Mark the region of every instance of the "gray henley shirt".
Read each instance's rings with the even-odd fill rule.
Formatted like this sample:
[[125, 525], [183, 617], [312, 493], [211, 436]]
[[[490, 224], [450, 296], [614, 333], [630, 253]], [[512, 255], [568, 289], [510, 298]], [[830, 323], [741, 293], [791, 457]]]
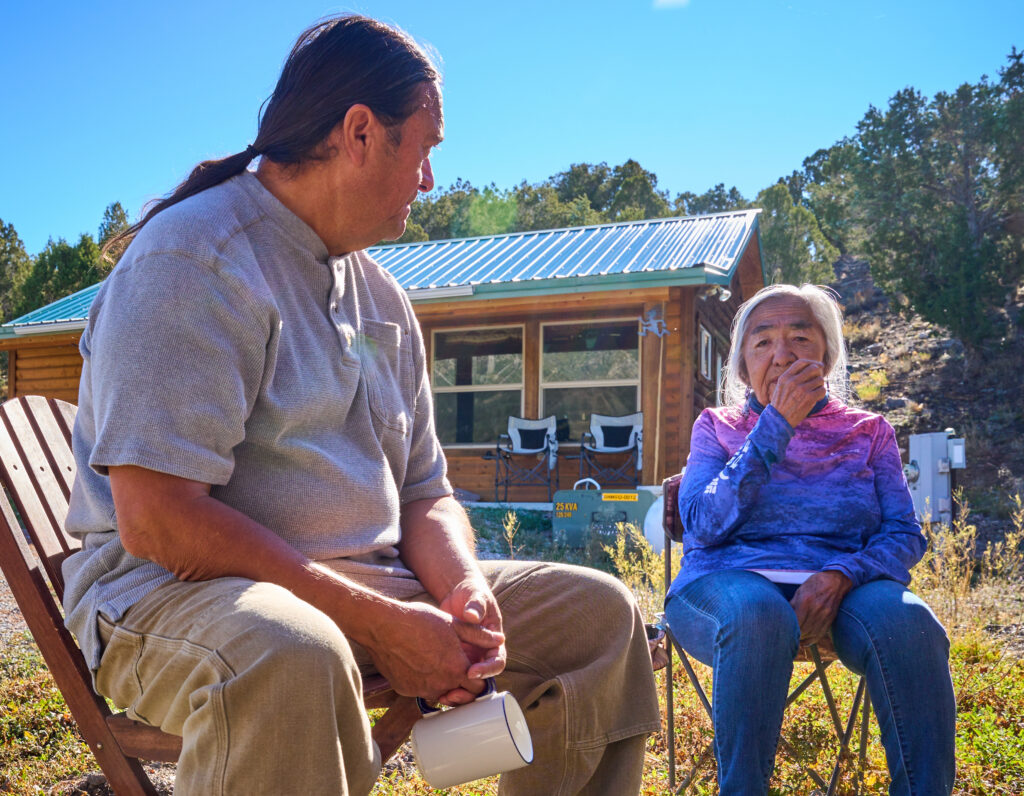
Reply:
[[444, 456], [435, 434], [422, 337], [408, 298], [392, 277], [362, 252], [331, 258], [319, 237], [247, 172], [159, 213], [137, 236], [96, 296], [79, 346], [84, 360], [73, 443], [78, 472], [71, 496], [66, 529], [84, 545], [64, 562], [66, 620], [94, 671], [103, 653], [96, 624], [98, 612], [115, 622], [138, 600], [174, 575], [157, 564], [130, 556], [122, 546], [106, 468], [135, 465], [212, 485], [211, 495], [273, 530], [302, 553], [364, 583], [403, 597], [423, 590], [397, 556], [401, 504], [451, 494]]

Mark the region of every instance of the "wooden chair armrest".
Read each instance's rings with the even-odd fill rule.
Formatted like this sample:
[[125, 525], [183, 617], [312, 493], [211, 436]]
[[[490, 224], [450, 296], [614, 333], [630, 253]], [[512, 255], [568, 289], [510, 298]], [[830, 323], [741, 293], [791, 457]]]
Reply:
[[396, 696], [387, 712], [377, 720], [372, 729], [371, 733], [380, 750], [382, 761], [388, 760], [409, 737], [413, 726], [422, 717], [415, 699], [410, 697]]
[[106, 723], [121, 749], [126, 756], [139, 758], [152, 761], [177, 762], [182, 750], [182, 737], [165, 733], [158, 728], [130, 719], [124, 712], [105, 717]]

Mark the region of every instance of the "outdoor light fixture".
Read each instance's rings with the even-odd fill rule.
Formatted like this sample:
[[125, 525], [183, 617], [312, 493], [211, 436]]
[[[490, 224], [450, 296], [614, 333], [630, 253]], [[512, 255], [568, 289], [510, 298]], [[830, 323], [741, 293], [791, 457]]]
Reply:
[[712, 296], [717, 295], [718, 299], [723, 302], [728, 301], [732, 296], [731, 291], [721, 285], [709, 285], [701, 296], [702, 300]]

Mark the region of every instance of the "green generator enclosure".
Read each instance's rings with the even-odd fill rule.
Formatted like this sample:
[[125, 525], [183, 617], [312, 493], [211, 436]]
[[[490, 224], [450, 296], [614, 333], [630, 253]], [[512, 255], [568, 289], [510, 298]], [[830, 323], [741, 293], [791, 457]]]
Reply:
[[631, 523], [636, 525], [642, 537], [646, 515], [657, 496], [648, 490], [573, 489], [556, 491], [553, 499], [552, 510], [553, 537], [556, 542], [570, 546], [582, 546], [588, 534], [614, 538], [619, 523]]

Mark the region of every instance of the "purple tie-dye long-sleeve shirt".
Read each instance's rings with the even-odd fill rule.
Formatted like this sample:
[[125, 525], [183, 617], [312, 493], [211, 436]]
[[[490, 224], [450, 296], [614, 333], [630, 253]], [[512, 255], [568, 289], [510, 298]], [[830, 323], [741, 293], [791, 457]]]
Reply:
[[904, 475], [893, 428], [883, 417], [830, 400], [793, 429], [772, 405], [762, 409], [755, 401], [746, 406], [705, 409], [694, 425], [689, 456], [679, 494], [679, 509], [684, 529], [682, 570], [669, 590], [671, 594], [702, 575], [723, 569], [838, 570], [847, 575], [855, 586], [883, 577], [909, 584], [909, 569], [922, 557], [926, 545]]

